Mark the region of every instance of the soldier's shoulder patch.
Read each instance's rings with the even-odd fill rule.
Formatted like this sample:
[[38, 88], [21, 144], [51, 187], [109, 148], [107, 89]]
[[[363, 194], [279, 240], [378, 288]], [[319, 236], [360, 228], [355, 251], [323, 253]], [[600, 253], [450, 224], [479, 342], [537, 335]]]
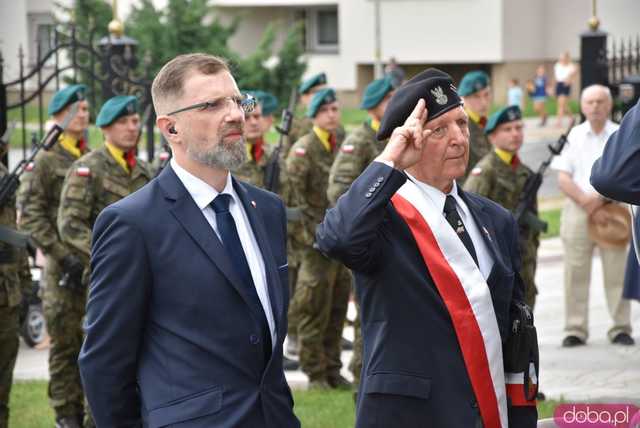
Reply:
[[348, 154], [353, 153], [353, 152], [355, 148], [353, 144], [343, 144], [341, 147], [341, 151]]
[[482, 173], [483, 169], [480, 167], [474, 167], [471, 172], [471, 175], [476, 176], [480, 175]]
[[33, 170], [35, 167], [35, 162], [31, 161], [33, 162], [29, 162], [25, 167], [25, 171], [33, 171]]
[[79, 166], [75, 171], [75, 175], [81, 177], [90, 177], [91, 175], [91, 171], [89, 167], [85, 166]]
[[306, 149], [303, 147], [297, 147], [296, 149], [295, 147], [294, 154], [297, 156], [302, 157], [306, 155]]

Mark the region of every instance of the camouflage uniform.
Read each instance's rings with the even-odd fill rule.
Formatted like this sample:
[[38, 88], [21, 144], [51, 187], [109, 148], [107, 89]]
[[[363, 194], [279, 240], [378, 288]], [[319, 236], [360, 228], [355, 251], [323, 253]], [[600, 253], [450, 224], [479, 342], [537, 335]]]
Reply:
[[[464, 190], [474, 192], [493, 200], [512, 212], [516, 209], [521, 193], [528, 177], [532, 175], [533, 171], [523, 164], [519, 162], [516, 167], [507, 164], [497, 155], [495, 151], [491, 151], [480, 160], [472, 171], [464, 185]], [[521, 275], [525, 286], [525, 301], [530, 307], [534, 307], [537, 290], [535, 284], [535, 274], [537, 259], [537, 251], [539, 244], [539, 232], [527, 228], [520, 227], [520, 253], [522, 261]]]
[[[19, 341], [18, 337], [20, 304], [23, 294], [31, 290], [31, 279], [26, 252], [15, 248], [5, 243], [0, 242], [0, 376], [0, 428], [8, 428], [9, 411], [8, 406], [12, 381], [12, 377], [18, 351]], [[13, 230], [16, 226], [15, 198], [12, 198], [5, 207], [0, 207], [0, 224]], [[0, 177], [5, 176], [8, 172], [5, 166], [0, 164]]]
[[484, 156], [492, 150], [492, 147], [481, 126], [472, 120], [470, 120], [468, 125], [470, 134], [469, 141], [469, 158], [467, 167], [464, 178], [456, 180], [461, 187], [469, 175], [469, 173]]
[[[377, 141], [376, 132], [372, 129], [369, 120], [352, 132], [343, 143], [330, 170], [329, 181], [327, 196], [332, 206], [336, 204], [338, 198], [347, 191], [351, 184], [364, 170], [384, 149], [386, 142]], [[360, 312], [358, 307], [357, 315], [354, 324], [354, 352], [349, 367], [354, 376], [354, 387], [358, 387], [362, 368], [362, 341], [360, 325]]]
[[265, 152], [266, 148], [266, 143], [262, 143], [263, 152], [255, 154], [254, 145], [251, 146], [251, 153], [243, 165], [242, 165], [232, 173], [238, 179], [244, 181], [259, 187], [264, 187], [264, 177], [265, 169], [269, 159], [269, 155]]
[[[62, 189], [58, 217], [58, 229], [62, 241], [80, 257], [85, 264], [85, 274], [82, 279], [88, 283], [91, 237], [92, 228], [98, 215], [103, 209], [134, 192], [149, 182], [152, 178], [150, 169], [144, 161], [136, 159], [136, 165], [129, 174], [113, 157], [105, 145], [103, 147], [85, 155], [73, 163], [68, 172]], [[90, 416], [89, 407], [85, 406], [85, 428], [94, 426]]]
[[20, 220], [20, 228], [29, 233], [46, 257], [44, 276], [44, 312], [51, 341], [49, 353], [49, 376], [48, 396], [57, 418], [72, 417], [82, 414], [83, 402], [83, 394], [77, 361], [82, 341], [82, 321], [85, 311], [85, 294], [58, 286], [62, 275], [60, 262], [69, 251], [59, 237], [56, 224], [61, 191], [65, 175], [76, 157], [57, 143], [51, 150], [39, 152], [33, 163], [26, 168], [18, 194], [18, 207], [21, 213]]
[[324, 382], [339, 378], [341, 363], [340, 359], [342, 331], [346, 315], [351, 280], [348, 270], [338, 263], [327, 258], [313, 248], [316, 225], [321, 221], [329, 204], [327, 197], [328, 175], [336, 153], [328, 151], [313, 130], [294, 144], [287, 158], [286, 169], [293, 198], [302, 215], [302, 225], [299, 232], [293, 236], [293, 240], [302, 248], [297, 287], [292, 304], [299, 315], [298, 334], [300, 345], [300, 363], [303, 371], [308, 375], [311, 382]]
[[[299, 117], [297, 116], [292, 120], [291, 129], [289, 133], [289, 137], [286, 141], [282, 151], [287, 156], [294, 143], [312, 131], [313, 125], [312, 119], [306, 116]], [[343, 141], [346, 137], [346, 132], [343, 126], [341, 124], [336, 131], [336, 138], [338, 142]]]

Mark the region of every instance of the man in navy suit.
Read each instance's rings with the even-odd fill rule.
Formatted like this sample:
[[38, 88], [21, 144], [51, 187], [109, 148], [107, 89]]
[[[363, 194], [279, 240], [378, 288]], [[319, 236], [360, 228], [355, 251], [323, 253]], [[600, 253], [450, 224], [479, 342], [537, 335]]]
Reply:
[[624, 117], [618, 130], [607, 140], [602, 156], [593, 164], [590, 180], [595, 189], [604, 196], [619, 201], [635, 205], [633, 226], [634, 230], [633, 241], [630, 249], [626, 267], [623, 297], [630, 299], [640, 300], [640, 269], [638, 260], [640, 260], [640, 215], [637, 211], [637, 207], [640, 203], [640, 175], [637, 170], [640, 166], [640, 100]]
[[[327, 213], [316, 234], [317, 245], [325, 254], [340, 261], [355, 272], [357, 297], [362, 308], [363, 368], [357, 406], [357, 428], [378, 427], [527, 428], [536, 426], [537, 415], [534, 393], [523, 386], [531, 385], [524, 373], [506, 373], [502, 347], [511, 332], [510, 308], [513, 302], [523, 300], [523, 285], [518, 273], [520, 268], [516, 222], [507, 211], [489, 200], [461, 190], [454, 180], [464, 175], [469, 155], [468, 119], [450, 76], [438, 70], [428, 69], [401, 86], [390, 101], [377, 137], [390, 139], [382, 154], [355, 180], [350, 188]], [[530, 370], [527, 378], [535, 383], [536, 370]]]
[[251, 110], [251, 100], [242, 97], [224, 60], [203, 53], [178, 56], [164, 66], [153, 81], [152, 92], [158, 127], [172, 147], [173, 159], [159, 177], [135, 193], [106, 208], [97, 219], [93, 233], [91, 286], [87, 305], [86, 336], [79, 362], [84, 387], [97, 427], [178, 427], [182, 428], [243, 427], [300, 427], [292, 410], [293, 400], [282, 369], [282, 345], [286, 332], [288, 299], [285, 208], [275, 195], [234, 179], [228, 171], [241, 165], [245, 155], [243, 136], [244, 113]]

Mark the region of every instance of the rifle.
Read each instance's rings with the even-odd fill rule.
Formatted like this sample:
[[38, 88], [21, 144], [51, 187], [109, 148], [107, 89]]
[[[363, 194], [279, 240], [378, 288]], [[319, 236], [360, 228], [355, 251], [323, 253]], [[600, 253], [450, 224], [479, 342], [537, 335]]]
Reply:
[[288, 138], [293, 119], [293, 113], [297, 104], [298, 96], [297, 88], [294, 85], [291, 90], [288, 107], [283, 110], [280, 125], [276, 126], [276, 130], [280, 134], [278, 144], [270, 158], [265, 169], [264, 179], [265, 187], [268, 191], [277, 192], [278, 190], [280, 171], [280, 153], [281, 153], [285, 138]]
[[79, 102], [74, 102], [69, 111], [60, 125], [54, 124], [44, 137], [40, 145], [36, 147], [28, 158], [22, 159], [10, 174], [4, 176], [0, 181], [0, 207], [4, 207], [13, 196], [19, 185], [20, 176], [24, 173], [26, 166], [30, 164], [41, 149], [50, 150], [57, 142], [60, 136], [65, 130], [78, 111], [78, 107]]
[[572, 120], [567, 130], [555, 143], [551, 143], [547, 146], [550, 152], [549, 156], [540, 166], [537, 172], [532, 175], [528, 178], [520, 195], [519, 201], [514, 213], [514, 216], [520, 228], [529, 228], [535, 231], [542, 232], [546, 232], [548, 228], [548, 224], [536, 216], [534, 208], [537, 197], [537, 193], [542, 183], [544, 175], [554, 156], [559, 155], [562, 151], [567, 141], [567, 137], [569, 132], [574, 126], [575, 119]]

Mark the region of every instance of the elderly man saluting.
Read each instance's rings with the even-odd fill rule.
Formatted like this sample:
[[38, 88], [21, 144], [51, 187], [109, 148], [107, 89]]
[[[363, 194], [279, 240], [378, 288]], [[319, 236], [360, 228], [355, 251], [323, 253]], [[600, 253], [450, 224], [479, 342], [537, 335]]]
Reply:
[[436, 69], [427, 69], [400, 87], [391, 100], [383, 118], [377, 139], [391, 138], [384, 150], [353, 183], [334, 208], [328, 211], [316, 234], [318, 249], [352, 269], [356, 279], [356, 292], [361, 308], [364, 347], [362, 379], [358, 396], [356, 427], [395, 426], [407, 428], [428, 426], [504, 428], [509, 427], [527, 428], [536, 426], [537, 414], [534, 397], [535, 365], [526, 357], [525, 369], [515, 373], [513, 369], [516, 365], [510, 353], [503, 354], [503, 344], [511, 342], [512, 314], [523, 298], [516, 224], [512, 216], [497, 204], [458, 188], [455, 180], [463, 175], [467, 166], [469, 147], [468, 119], [450, 76]]

